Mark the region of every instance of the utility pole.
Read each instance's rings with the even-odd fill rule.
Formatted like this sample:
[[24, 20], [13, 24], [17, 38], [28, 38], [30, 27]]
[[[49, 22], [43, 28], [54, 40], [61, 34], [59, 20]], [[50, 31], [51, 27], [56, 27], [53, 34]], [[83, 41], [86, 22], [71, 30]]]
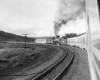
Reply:
[[27, 39], [27, 35], [30, 35], [28, 34], [23, 34], [25, 37], [25, 50], [26, 48], [26, 47], [27, 43], [26, 45]]

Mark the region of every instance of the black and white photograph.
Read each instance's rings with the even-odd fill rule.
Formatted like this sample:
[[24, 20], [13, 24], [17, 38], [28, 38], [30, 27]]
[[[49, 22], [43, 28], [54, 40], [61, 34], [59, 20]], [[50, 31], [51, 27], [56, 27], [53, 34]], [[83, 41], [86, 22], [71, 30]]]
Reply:
[[0, 0], [0, 80], [100, 80], [100, 1], [98, 0]]

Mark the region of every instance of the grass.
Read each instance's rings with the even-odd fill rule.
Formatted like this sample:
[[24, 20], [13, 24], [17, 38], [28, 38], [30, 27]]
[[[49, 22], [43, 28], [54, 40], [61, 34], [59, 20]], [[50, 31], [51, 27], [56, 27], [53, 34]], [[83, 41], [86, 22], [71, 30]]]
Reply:
[[[52, 54], [55, 50], [55, 49], [50, 47], [44, 46], [39, 45], [27, 44], [28, 48], [24, 49], [26, 48], [22, 48], [24, 47], [24, 44], [18, 43], [20, 44], [16, 43], [18, 44], [14, 43], [0, 43], [0, 51], [1, 49], [0, 57], [0, 61], [3, 63], [0, 63], [0, 68], [1, 70], [7, 68], [11, 67], [15, 67], [19, 65], [23, 65], [28, 63], [29, 62], [34, 61], [38, 62], [43, 60], [44, 62], [44, 58], [45, 59], [51, 56], [51, 52]], [[34, 63], [35, 65], [35, 62]]]
[[0, 51], [1, 49], [0, 54], [0, 61], [3, 63], [0, 63], [0, 67], [2, 70], [3, 66], [5, 68], [9, 66], [12, 67], [16, 66], [20, 64], [24, 64], [26, 62], [34, 59], [34, 58], [39, 56], [40, 55], [41, 57], [41, 54], [38, 53], [43, 53], [44, 50], [48, 48], [41, 47], [34, 45], [36, 46], [28, 44], [27, 46], [29, 47], [25, 49], [24, 47], [23, 49], [24, 45], [25, 44], [22, 44], [18, 43], [20, 44], [12, 43], [8, 43], [4, 42], [6, 43], [0, 43]]

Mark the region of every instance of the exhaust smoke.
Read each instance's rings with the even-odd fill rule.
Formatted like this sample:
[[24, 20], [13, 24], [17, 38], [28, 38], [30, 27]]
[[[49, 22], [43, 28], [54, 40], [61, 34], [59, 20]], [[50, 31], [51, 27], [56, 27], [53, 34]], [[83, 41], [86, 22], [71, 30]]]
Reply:
[[66, 25], [69, 21], [74, 20], [76, 20], [78, 18], [82, 18], [85, 8], [84, 9], [85, 4], [84, 0], [59, 0], [58, 9], [56, 17], [54, 22], [55, 36], [57, 36], [62, 26], [62, 25]]

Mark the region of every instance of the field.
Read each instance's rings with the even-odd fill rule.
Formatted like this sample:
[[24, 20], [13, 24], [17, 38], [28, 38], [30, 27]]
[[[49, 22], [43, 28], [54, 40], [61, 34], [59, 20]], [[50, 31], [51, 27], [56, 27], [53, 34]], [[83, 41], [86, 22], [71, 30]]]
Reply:
[[0, 70], [3, 70], [9, 68], [13, 68], [18, 66], [22, 66], [25, 65], [30, 62], [30, 63], [33, 62], [34, 64], [32, 65], [36, 65], [38, 62], [43, 61], [44, 61], [44, 58], [48, 58], [48, 60], [51, 54], [49, 54], [55, 51], [55, 49], [50, 47], [40, 46], [38, 44], [38, 46], [34, 44], [27, 44], [27, 48], [24, 48], [24, 44], [20, 43], [9, 43], [3, 42], [5, 43], [0, 43]]

